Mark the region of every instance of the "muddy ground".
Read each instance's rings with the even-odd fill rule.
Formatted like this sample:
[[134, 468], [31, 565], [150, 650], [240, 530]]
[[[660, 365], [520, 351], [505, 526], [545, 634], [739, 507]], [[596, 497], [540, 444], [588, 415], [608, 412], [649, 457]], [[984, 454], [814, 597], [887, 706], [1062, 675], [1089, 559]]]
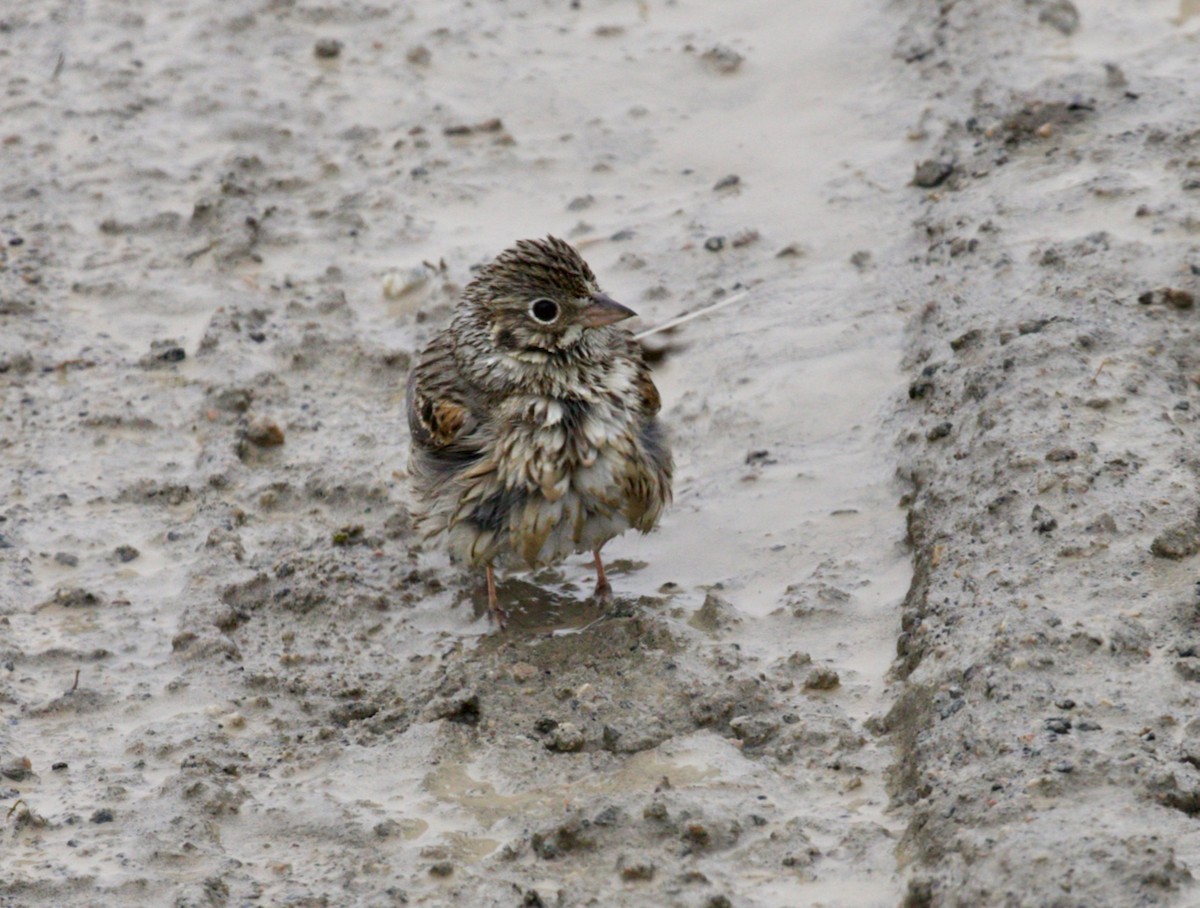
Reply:
[[[975, 906], [1187, 905], [1199, 902], [1200, 608], [1200, 307], [1200, 8], [1190, 1], [899, 0], [889, 3], [544, 2], [379, 4], [161, 2], [0, 6], [0, 607], [0, 905]], [[611, 543], [615, 602], [591, 604], [587, 558], [500, 582], [513, 626], [499, 635], [486, 624], [482, 583], [411, 534], [402, 387], [412, 354], [443, 322], [472, 269], [518, 238], [552, 232], [577, 242], [609, 293], [640, 311], [642, 328], [742, 291], [741, 301], [651, 341], [678, 463], [675, 506], [654, 535]]]

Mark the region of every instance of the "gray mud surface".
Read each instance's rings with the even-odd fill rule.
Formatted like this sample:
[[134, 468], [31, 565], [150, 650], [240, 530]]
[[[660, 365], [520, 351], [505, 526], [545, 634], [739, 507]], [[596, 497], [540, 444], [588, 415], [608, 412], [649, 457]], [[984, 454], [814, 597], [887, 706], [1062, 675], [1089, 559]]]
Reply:
[[[169, 0], [0, 6], [0, 515], [0, 905], [166, 905], [793, 906], [1123, 906], [1200, 904], [1200, 590], [1200, 8], [1193, 2], [978, 0], [829, 4], [808, 0], [357, 4]], [[511, 630], [488, 628], [482, 578], [461, 573], [411, 533], [402, 388], [411, 356], [443, 322], [472, 269], [518, 238], [551, 232], [578, 243], [609, 293], [640, 311], [644, 327], [744, 291], [730, 307], [650, 340], [679, 466], [674, 507], [654, 534], [609, 544], [614, 603], [592, 604], [588, 559], [500, 579]]]

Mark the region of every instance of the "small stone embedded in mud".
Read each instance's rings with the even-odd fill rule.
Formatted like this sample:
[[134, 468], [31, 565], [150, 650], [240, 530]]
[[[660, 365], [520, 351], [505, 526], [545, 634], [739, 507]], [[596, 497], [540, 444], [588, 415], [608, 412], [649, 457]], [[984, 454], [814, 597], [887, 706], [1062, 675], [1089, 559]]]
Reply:
[[137, 559], [140, 555], [139, 550], [132, 546], [127, 544], [122, 544], [113, 550], [114, 557], [121, 563], [127, 563]]
[[704, 603], [694, 614], [689, 621], [692, 626], [703, 631], [713, 632], [739, 621], [736, 611], [730, 602], [711, 590], [706, 593]]
[[537, 668], [531, 664], [526, 662], [518, 662], [510, 667], [509, 672], [513, 679], [519, 683], [523, 683], [537, 676], [538, 672]]
[[1074, 460], [1078, 458], [1078, 452], [1073, 449], [1064, 447], [1061, 447], [1052, 449], [1046, 454], [1045, 459], [1050, 462], [1066, 462]]
[[434, 876], [443, 878], [451, 876], [454, 870], [454, 865], [449, 861], [440, 861], [430, 866], [429, 873]]
[[754, 747], [764, 744], [774, 736], [780, 727], [780, 723], [768, 716], [760, 715], [745, 715], [735, 717], [730, 720], [730, 728], [734, 735], [747, 746]]
[[805, 250], [799, 243], [789, 243], [776, 253], [776, 258], [797, 258], [805, 255]]
[[1072, 727], [1072, 723], [1070, 719], [1063, 717], [1052, 717], [1044, 719], [1043, 725], [1049, 731], [1056, 734], [1065, 734], [1069, 733]]
[[953, 424], [947, 421], [938, 424], [927, 431], [926, 435], [926, 439], [930, 441], [936, 441], [948, 437], [951, 433], [953, 429]]
[[80, 588], [59, 588], [48, 604], [66, 607], [88, 607], [102, 605], [103, 601], [99, 594]]
[[649, 881], [653, 879], [655, 874], [656, 868], [653, 863], [646, 861], [638, 861], [627, 864], [623, 863], [623, 859], [619, 864], [620, 874], [622, 879], [626, 881]]
[[1078, 10], [1071, 0], [1051, 0], [1041, 10], [1038, 17], [1039, 22], [1051, 26], [1065, 36], [1070, 36], [1080, 28], [1080, 15]]
[[973, 328], [953, 339], [949, 342], [951, 349], [957, 352], [970, 347], [976, 346], [982, 337], [982, 332], [978, 328]]
[[162, 368], [180, 362], [186, 358], [186, 352], [179, 342], [174, 340], [154, 340], [150, 346], [150, 352], [137, 361], [139, 366], [146, 369]]
[[1142, 293], [1138, 298], [1138, 302], [1143, 305], [1164, 305], [1177, 310], [1187, 310], [1194, 307], [1194, 297], [1192, 293], [1180, 289], [1164, 287]]
[[90, 819], [92, 823], [97, 824], [109, 823], [114, 821], [114, 814], [110, 809], [104, 808], [95, 810]]
[[1044, 508], [1040, 505], [1035, 505], [1031, 513], [1031, 520], [1037, 532], [1043, 534], [1049, 533], [1056, 529], [1058, 525], [1057, 520]]
[[73, 568], [78, 566], [79, 562], [78, 556], [72, 553], [63, 552], [59, 552], [54, 555], [54, 563], [64, 566]]
[[770, 451], [766, 449], [757, 449], [749, 451], [744, 459], [744, 464], [753, 466], [775, 465], [778, 461], [770, 456]]
[[314, 45], [314, 55], [319, 58], [324, 59], [333, 59], [339, 56], [343, 48], [343, 44], [340, 40], [329, 38], [323, 38], [317, 40]]
[[275, 447], [283, 445], [285, 440], [284, 433], [275, 422], [264, 417], [260, 417], [251, 421], [247, 426], [244, 432], [244, 438], [253, 444], [263, 448]]
[[737, 174], [731, 174], [722, 178], [716, 182], [713, 187], [713, 191], [721, 191], [736, 188], [740, 186], [741, 180]]
[[717, 44], [703, 53], [700, 59], [710, 69], [721, 74], [730, 74], [736, 71], [744, 61], [743, 55], [726, 46]]
[[805, 680], [804, 687], [811, 690], [832, 690], [840, 685], [840, 677], [836, 671], [827, 667], [816, 667], [811, 670]]
[[0, 775], [13, 781], [23, 781], [34, 775], [32, 768], [32, 763], [28, 757], [22, 757], [18, 758], [13, 758], [0, 765]]
[[583, 749], [586, 742], [584, 731], [573, 723], [566, 722], [558, 725], [550, 738], [545, 744], [546, 749], [554, 752], [567, 753], [577, 752]]
[[243, 413], [249, 409], [253, 401], [254, 393], [252, 389], [239, 387], [224, 388], [212, 395], [212, 403], [218, 409], [226, 412]]
[[470, 690], [464, 690], [451, 695], [437, 698], [426, 707], [422, 714], [423, 721], [432, 721], [443, 719], [459, 724], [470, 725], [477, 725], [481, 718], [481, 707], [479, 695]]
[[1151, 553], [1157, 557], [1178, 560], [1191, 556], [1200, 550], [1200, 513], [1195, 518], [1183, 521], [1165, 530], [1156, 537], [1151, 544]]
[[954, 172], [955, 168], [952, 163], [937, 161], [931, 159], [918, 163], [915, 168], [912, 185], [921, 188], [936, 188], [945, 182]]
[[342, 547], [359, 544], [365, 541], [365, 529], [363, 525], [348, 525], [335, 530], [332, 536], [332, 541], [333, 545]]
[[714, 252], [719, 252], [724, 248], [725, 240], [723, 236], [714, 236], [705, 240], [704, 247], [707, 251]]

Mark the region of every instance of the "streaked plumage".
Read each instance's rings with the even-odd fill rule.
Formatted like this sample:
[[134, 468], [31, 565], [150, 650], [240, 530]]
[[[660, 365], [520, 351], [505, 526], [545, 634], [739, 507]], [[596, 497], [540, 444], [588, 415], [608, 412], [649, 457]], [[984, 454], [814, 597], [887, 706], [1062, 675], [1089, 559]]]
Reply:
[[466, 288], [449, 326], [431, 340], [410, 375], [406, 397], [411, 440], [410, 470], [421, 507], [417, 519], [427, 536], [444, 536], [453, 560], [487, 568], [490, 605], [502, 624], [504, 617], [495, 600], [492, 565], [512, 561], [532, 568], [556, 562], [574, 552], [595, 552], [598, 596], [608, 592], [598, 551], [607, 541], [631, 527], [648, 533], [671, 498], [672, 459], [657, 417], [661, 400], [631, 332], [615, 323], [634, 314], [602, 293], [589, 266], [569, 244], [550, 236], [544, 240], [522, 240], [487, 265]]

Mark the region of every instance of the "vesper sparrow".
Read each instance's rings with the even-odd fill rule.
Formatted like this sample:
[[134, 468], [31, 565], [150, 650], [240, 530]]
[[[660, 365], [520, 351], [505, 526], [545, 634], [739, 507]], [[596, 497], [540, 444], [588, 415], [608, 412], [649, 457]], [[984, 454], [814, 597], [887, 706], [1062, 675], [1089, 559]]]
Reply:
[[419, 501], [418, 524], [429, 538], [443, 533], [453, 560], [486, 569], [490, 612], [503, 628], [506, 615], [497, 602], [493, 565], [512, 560], [532, 568], [558, 562], [575, 551], [595, 554], [597, 599], [610, 594], [600, 554], [603, 544], [631, 527], [649, 533], [671, 498], [672, 458], [659, 420], [660, 398], [633, 335], [617, 323], [636, 314], [600, 291], [593, 272], [572, 246], [551, 236], [543, 240], [521, 240], [482, 269], [465, 289], [449, 326], [434, 337], [421, 354], [407, 381], [407, 411], [411, 437], [410, 471]]

